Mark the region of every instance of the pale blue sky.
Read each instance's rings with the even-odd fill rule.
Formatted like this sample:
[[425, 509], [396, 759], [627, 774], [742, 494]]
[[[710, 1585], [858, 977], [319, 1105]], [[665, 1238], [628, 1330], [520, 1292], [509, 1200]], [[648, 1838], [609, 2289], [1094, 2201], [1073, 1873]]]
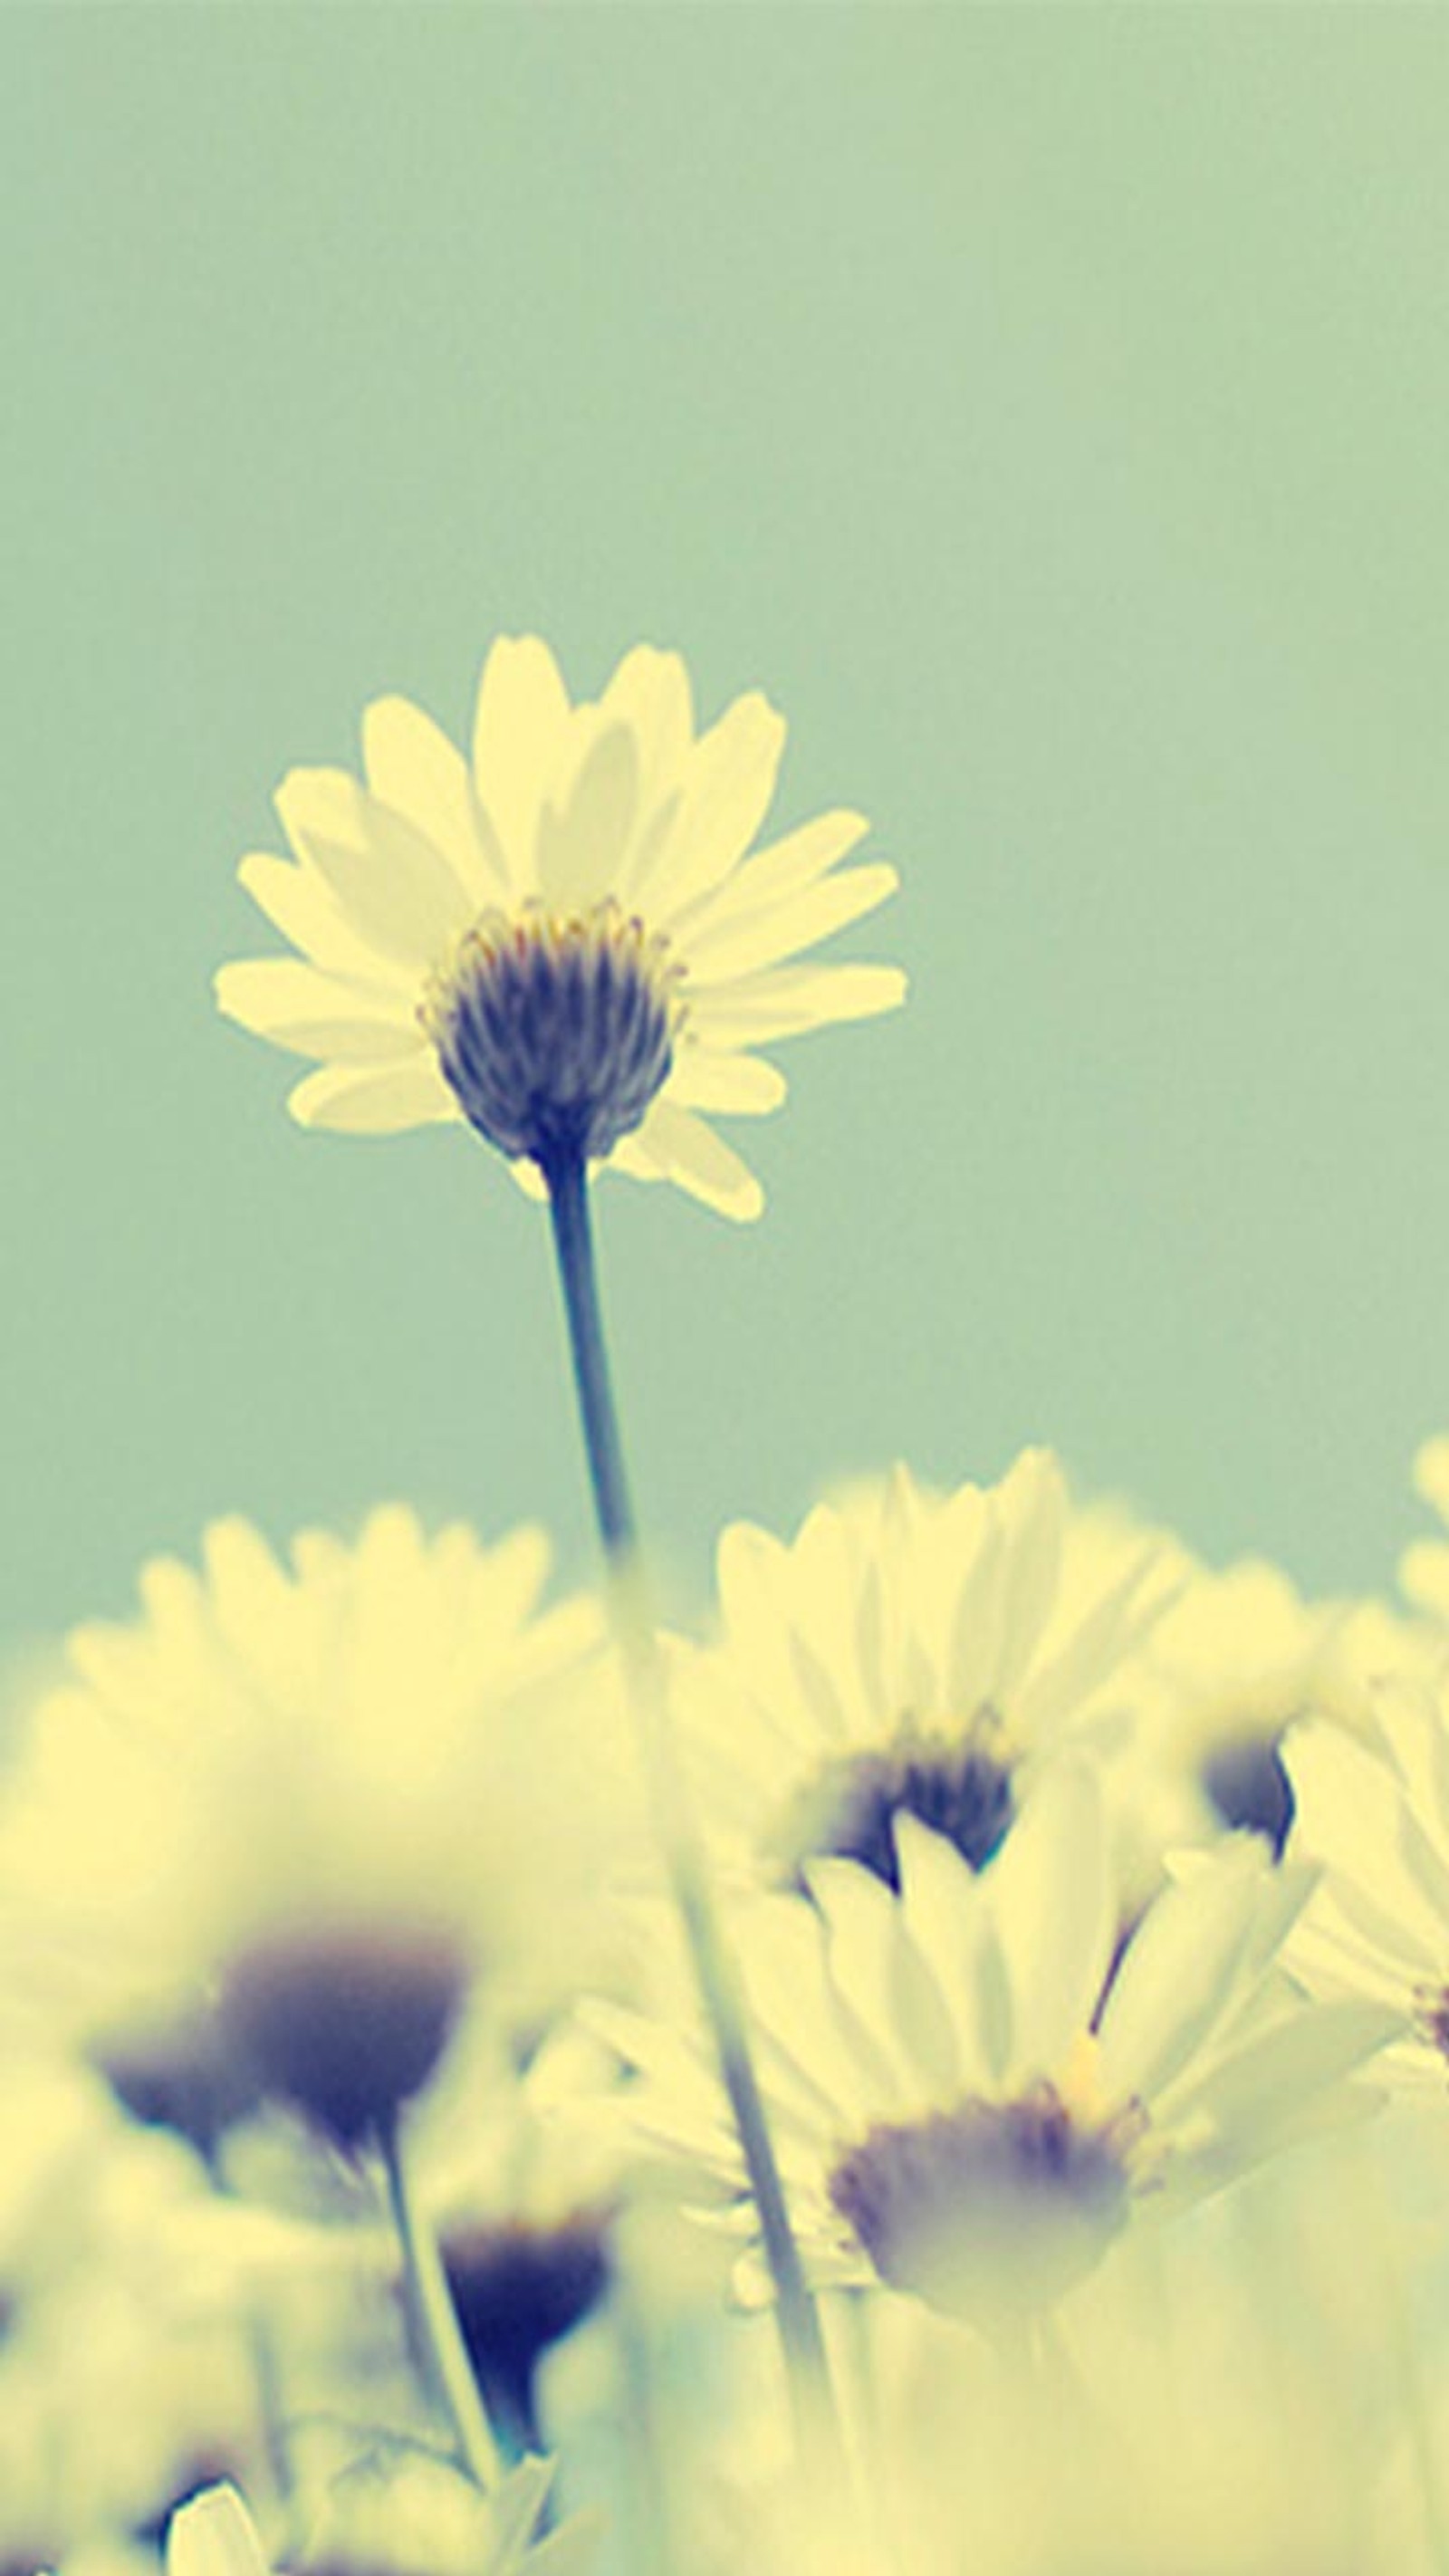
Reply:
[[1437, 11], [631, 9], [30, 10], [0, 22], [0, 179], [10, 257], [5, 448], [11, 1302], [4, 1345], [11, 1464], [0, 1632], [12, 1644], [129, 1603], [140, 1559], [238, 1508], [277, 1536], [397, 1493], [495, 1528], [538, 1513], [582, 1566], [585, 1520], [542, 1224], [472, 1139], [439, 1133], [375, 1146], [297, 1133], [282, 1113], [289, 1066], [212, 1015], [212, 967], [267, 944], [232, 874], [243, 850], [275, 841], [268, 795], [294, 761], [352, 759], [366, 699], [401, 688], [458, 729], [491, 635], [537, 627], [583, 693], [641, 636], [685, 651], [708, 709], [759, 683], [792, 723], [781, 815], [859, 803], [905, 891], [837, 951], [905, 962], [915, 993], [898, 1019], [781, 1049], [795, 1095], [780, 1119], [742, 1133], [771, 1195], [763, 1224], [740, 1232], [672, 1195], [610, 1185], [602, 1229], [638, 1486], [681, 1593], [702, 1585], [717, 1527], [741, 1512], [787, 1527], [829, 1475], [906, 1458], [938, 1479], [994, 1475], [1034, 1437], [1218, 1554], [1265, 1547], [1316, 1586], [1382, 1581], [1410, 1528], [1409, 1453], [1449, 1416], [1445, 1107], [1449, 1099], [1449, 504], [1449, 26]]

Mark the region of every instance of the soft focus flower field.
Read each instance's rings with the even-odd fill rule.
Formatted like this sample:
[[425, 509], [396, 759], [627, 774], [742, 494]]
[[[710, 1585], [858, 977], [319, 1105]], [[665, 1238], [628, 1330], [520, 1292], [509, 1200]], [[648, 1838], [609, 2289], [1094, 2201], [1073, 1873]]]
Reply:
[[276, 800], [289, 853], [247, 856], [241, 879], [293, 950], [222, 967], [218, 1001], [247, 1030], [314, 1061], [289, 1102], [303, 1124], [367, 1135], [449, 1120], [545, 1202], [600, 1549], [597, 1584], [565, 1598], [537, 1527], [437, 1528], [392, 1494], [353, 1531], [302, 1530], [280, 1550], [234, 1518], [141, 1570], [133, 1616], [77, 1628], [31, 1701], [0, 1794], [0, 2032], [10, 2088], [0, 2167], [0, 2570], [169, 2568], [175, 2576], [726, 2576], [1445, 2576], [1449, 2549], [1449, 1443], [1430, 1424], [1413, 1472], [1425, 1514], [1395, 1597], [1309, 1601], [1271, 1564], [1207, 1565], [1145, 1505], [1081, 1492], [1048, 1450], [938, 1491], [900, 1461], [840, 1484], [820, 1425], [817, 1505], [797, 1531], [723, 1530], [711, 1613], [686, 1635], [658, 1621], [609, 1360], [590, 1209], [600, 1174], [669, 1181], [727, 1216], [758, 1215], [759, 1186], [711, 1122], [780, 1106], [774, 1043], [899, 1004], [895, 969], [820, 960], [816, 947], [895, 889], [850, 809], [763, 839], [786, 728], [758, 690], [700, 728], [681, 657], [640, 645], [592, 701], [574, 703], [545, 644], [505, 637], [488, 651], [467, 754], [401, 699], [366, 711], [364, 775], [293, 769]]

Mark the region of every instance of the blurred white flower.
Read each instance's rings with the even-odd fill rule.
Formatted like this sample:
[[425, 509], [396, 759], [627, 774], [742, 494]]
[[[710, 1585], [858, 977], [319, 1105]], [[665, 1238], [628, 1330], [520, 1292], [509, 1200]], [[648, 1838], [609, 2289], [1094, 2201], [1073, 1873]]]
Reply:
[[[592, 2520], [581, 2516], [554, 2533], [538, 2536], [553, 2476], [551, 2464], [535, 2459], [523, 2462], [486, 2497], [450, 2468], [434, 2461], [395, 2460], [362, 2462], [330, 2481], [311, 2514], [302, 2547], [287, 2550], [288, 2576], [308, 2576], [312, 2570], [365, 2569], [378, 2576], [517, 2576], [581, 2576], [593, 2556], [597, 2535]], [[234, 2487], [222, 2483], [200, 2494], [173, 2517], [167, 2541], [166, 2576], [270, 2576], [271, 2562], [251, 2513]]]
[[9, 2008], [41, 2033], [68, 2025], [119, 2064], [122, 2094], [144, 2109], [148, 2049], [162, 2068], [160, 2099], [183, 2098], [166, 2050], [193, 2045], [199, 2001], [215, 2002], [225, 2052], [271, 2093], [299, 2104], [346, 2146], [429, 2079], [476, 1970], [530, 2007], [578, 1973], [609, 1857], [609, 1736], [615, 1690], [590, 1601], [540, 1608], [548, 1544], [532, 1529], [485, 1548], [461, 1525], [428, 1539], [407, 1510], [376, 1511], [353, 1547], [317, 1531], [299, 1537], [287, 1568], [244, 1522], [220, 1522], [207, 1533], [202, 1574], [165, 1559], [145, 1569], [139, 1622], [79, 1629], [68, 1644], [72, 1679], [44, 1700], [0, 1811], [0, 1924]]
[[[1146, 2195], [1164, 2207], [1219, 2185], [1268, 2150], [1353, 2112], [1357, 2099], [1342, 2079], [1381, 2043], [1393, 2020], [1373, 2004], [1307, 2005], [1279, 1969], [1281, 1946], [1310, 1889], [1308, 1874], [1274, 1869], [1254, 1839], [1232, 1842], [1154, 1900], [1110, 1973], [1120, 1917], [1098, 1784], [1086, 1766], [1064, 1761], [1043, 1778], [997, 1858], [978, 1874], [947, 1841], [905, 1815], [895, 1824], [899, 1896], [871, 1870], [844, 1860], [807, 1864], [808, 1898], [781, 1894], [741, 1910], [736, 1938], [759, 2068], [793, 2220], [810, 2277], [820, 2286], [886, 2284], [965, 2320], [989, 2325], [1049, 2306], [1092, 2266]], [[629, 2111], [645, 2134], [690, 2160], [730, 2199], [725, 2221], [753, 2238], [758, 2224], [715, 2067], [703, 2038], [685, 2024], [598, 2004], [590, 2018], [640, 2073]], [[741, 2271], [744, 2291], [765, 2287], [752, 2255]]]
[[5, 2064], [6, 2116], [0, 2173], [0, 2564], [16, 2567], [65, 2560], [149, 2525], [201, 2474], [245, 2469], [259, 2454], [261, 2434], [250, 2365], [227, 2320], [187, 2318], [167, 2297], [155, 2264], [157, 2242], [181, 2214], [205, 2202], [206, 2182], [196, 2161], [177, 2141], [138, 2132], [85, 2071], [13, 2060]]
[[337, 770], [292, 771], [275, 800], [296, 864], [264, 854], [243, 861], [241, 881], [301, 956], [228, 965], [217, 978], [220, 1007], [248, 1028], [321, 1064], [290, 1096], [301, 1123], [372, 1134], [463, 1118], [529, 1172], [561, 1146], [646, 1179], [668, 1179], [737, 1219], [759, 1213], [760, 1187], [704, 1114], [760, 1115], [780, 1104], [785, 1084], [753, 1047], [896, 1005], [905, 989], [899, 973], [875, 966], [799, 964], [800, 954], [893, 891], [896, 871], [883, 864], [837, 870], [867, 826], [854, 812], [831, 811], [748, 856], [773, 795], [786, 727], [761, 694], [745, 695], [696, 738], [688, 672], [678, 656], [640, 645], [618, 667], [598, 704], [571, 705], [551, 652], [538, 638], [501, 639], [491, 648], [479, 687], [471, 766], [420, 710], [397, 696], [373, 703], [363, 721], [366, 785]]
[[1406, 2085], [1443, 2091], [1449, 2057], [1449, 1686], [1403, 1681], [1379, 1687], [1373, 1737], [1362, 1742], [1323, 1718], [1307, 1721], [1291, 1730], [1284, 1752], [1297, 1810], [1290, 1852], [1320, 1865], [1322, 1882], [1293, 1935], [1293, 1967], [1318, 1993], [1377, 1997], [1399, 2014], [1403, 2033], [1384, 2058], [1384, 2070]]
[[1297, 1719], [1315, 1711], [1361, 1734], [1371, 1726], [1374, 1685], [1382, 1676], [1430, 1669], [1434, 1650], [1426, 1631], [1374, 1601], [1308, 1603], [1281, 1569], [1264, 1560], [1244, 1560], [1219, 1572], [1184, 1559], [1181, 1586], [1144, 1649], [1141, 1679], [1145, 1737], [1163, 1765], [1163, 1816], [1172, 1840], [1207, 1839], [1223, 1828], [1256, 1830], [1281, 1852], [1292, 1822], [1292, 1799], [1281, 1750], [1284, 1733]]
[[728, 1856], [750, 1872], [789, 1883], [813, 1856], [853, 1857], [894, 1883], [896, 1818], [910, 1814], [944, 1836], [973, 1868], [985, 1864], [1000, 1844], [1037, 1769], [1064, 1745], [1091, 1742], [1102, 1757], [1131, 1748], [1122, 1692], [1127, 1666], [1168, 1599], [1176, 1573], [1174, 1550], [1123, 1519], [1073, 1510], [1056, 1459], [1032, 1449], [995, 1488], [966, 1484], [947, 1497], [921, 1487], [904, 1467], [815, 1508], [789, 1545], [746, 1523], [727, 1529], [718, 1548], [721, 1643], [705, 1650], [674, 1644], [675, 1693], [706, 1820]]

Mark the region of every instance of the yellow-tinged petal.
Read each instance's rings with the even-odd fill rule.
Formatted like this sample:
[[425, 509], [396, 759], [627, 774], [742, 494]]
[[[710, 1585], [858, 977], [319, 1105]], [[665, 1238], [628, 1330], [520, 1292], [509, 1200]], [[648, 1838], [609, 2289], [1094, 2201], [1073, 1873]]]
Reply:
[[691, 1012], [702, 1041], [717, 1048], [765, 1043], [829, 1024], [878, 1015], [899, 1006], [905, 997], [906, 979], [899, 970], [883, 966], [842, 964], [837, 966], [779, 967], [691, 993]]
[[637, 750], [640, 805], [652, 807], [671, 787], [693, 741], [693, 707], [689, 676], [681, 656], [642, 644], [630, 651], [618, 665], [599, 703], [600, 717], [610, 725], [625, 724], [631, 732]]
[[238, 867], [238, 880], [270, 921], [303, 954], [327, 971], [381, 981], [410, 992], [415, 978], [394, 960], [384, 959], [355, 934], [325, 882], [309, 867], [266, 853], [249, 854]]
[[786, 724], [760, 692], [742, 696], [694, 746], [682, 771], [680, 800], [673, 827], [650, 866], [635, 878], [630, 899], [656, 907], [658, 927], [667, 931], [681, 911], [741, 858], [756, 834], [772, 799], [786, 735]]
[[609, 725], [589, 738], [577, 771], [558, 804], [546, 802], [540, 817], [537, 838], [537, 881], [539, 894], [550, 911], [567, 915], [601, 901], [618, 884], [636, 816], [637, 755], [633, 737], [626, 727]]
[[740, 1157], [701, 1119], [662, 1095], [652, 1106], [636, 1136], [625, 1140], [664, 1177], [674, 1180], [690, 1194], [739, 1222], [754, 1221], [764, 1207], [763, 1191]]
[[[331, 838], [308, 823], [288, 822], [308, 861], [325, 880], [359, 936], [381, 955], [426, 974], [442, 959], [471, 920], [473, 908], [456, 872], [430, 842], [398, 815], [358, 788], [350, 827]], [[289, 779], [277, 799], [279, 811], [292, 804]]]
[[289, 1095], [288, 1107], [300, 1125], [358, 1134], [398, 1133], [419, 1125], [459, 1120], [462, 1114], [431, 1053], [410, 1062], [362, 1071], [349, 1065], [328, 1065], [305, 1078]]
[[726, 915], [690, 936], [687, 953], [691, 975], [730, 979], [770, 966], [820, 941], [885, 900], [898, 887], [897, 871], [888, 863], [875, 863], [829, 878], [765, 908]]
[[379, 801], [405, 818], [449, 860], [476, 909], [507, 900], [509, 878], [492, 826], [479, 804], [470, 771], [460, 752], [424, 712], [400, 696], [390, 696], [370, 704], [363, 718], [363, 745], [369, 783]]
[[540, 805], [564, 755], [572, 713], [562, 678], [547, 646], [537, 637], [502, 638], [491, 648], [481, 678], [474, 725], [473, 762], [476, 791], [495, 832], [517, 896], [535, 890], [535, 838]]
[[296, 1052], [351, 1062], [389, 1061], [419, 1052], [427, 1045], [415, 1013], [396, 992], [328, 976], [297, 959], [265, 959], [234, 962], [220, 969], [215, 979], [216, 1000], [223, 1013], [250, 1031]]
[[780, 1106], [787, 1094], [786, 1080], [773, 1065], [753, 1056], [735, 1053], [718, 1053], [684, 1044], [678, 1050], [666, 1094], [676, 1106], [731, 1115], [766, 1115]]
[[233, 2486], [218, 2484], [192, 2499], [171, 2517], [166, 2550], [166, 2576], [268, 2576], [268, 2564], [250, 2514]]
[[749, 857], [720, 887], [713, 888], [675, 920], [676, 935], [692, 939], [696, 929], [761, 905], [770, 905], [802, 891], [835, 866], [870, 829], [866, 817], [851, 810], [839, 808], [815, 818]]

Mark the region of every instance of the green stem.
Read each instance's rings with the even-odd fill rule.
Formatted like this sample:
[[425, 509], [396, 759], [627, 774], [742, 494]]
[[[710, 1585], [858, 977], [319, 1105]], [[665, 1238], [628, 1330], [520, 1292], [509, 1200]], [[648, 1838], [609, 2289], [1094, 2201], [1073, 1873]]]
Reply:
[[606, 1569], [609, 1606], [652, 1797], [656, 1829], [759, 2215], [802, 2456], [818, 2466], [836, 2461], [839, 2443], [819, 2317], [805, 2283], [751, 2049], [739, 1983], [715, 1905], [706, 1857], [674, 1738], [643, 1559], [629, 1490], [603, 1327], [584, 1161], [577, 1152], [560, 1152], [544, 1168], [582, 1432]]
[[459, 2465], [479, 2488], [486, 2491], [497, 2484], [503, 2471], [499, 2452], [464, 2344], [436, 2237], [419, 2206], [402, 2148], [397, 2116], [377, 2126], [377, 2144], [386, 2180], [388, 2200], [401, 2252], [414, 2330], [432, 2398], [450, 2424]]

